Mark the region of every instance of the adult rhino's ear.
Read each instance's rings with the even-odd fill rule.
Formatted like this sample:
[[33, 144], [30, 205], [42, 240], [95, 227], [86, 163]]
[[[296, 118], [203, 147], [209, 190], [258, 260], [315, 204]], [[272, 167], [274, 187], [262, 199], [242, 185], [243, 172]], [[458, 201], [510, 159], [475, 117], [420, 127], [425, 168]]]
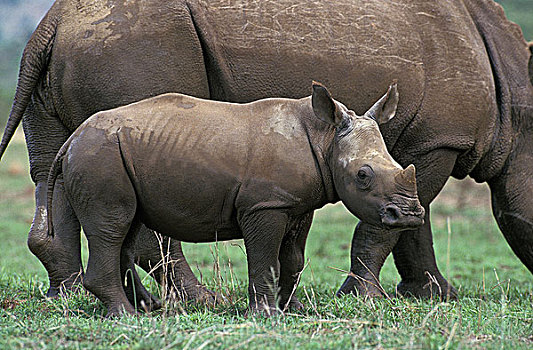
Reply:
[[529, 80], [531, 83], [532, 86], [533, 84], [533, 41], [530, 41], [528, 45], [529, 49]]
[[312, 101], [312, 105], [314, 113], [318, 119], [335, 126], [339, 125], [341, 121], [341, 117], [337, 107], [334, 101], [329, 92], [325, 86], [317, 82], [313, 81], [312, 88], [313, 88]]
[[395, 116], [398, 104], [399, 99], [399, 95], [396, 80], [390, 86], [386, 94], [371, 107], [365, 114], [366, 116], [371, 118], [375, 120], [378, 124], [383, 124], [388, 122]]

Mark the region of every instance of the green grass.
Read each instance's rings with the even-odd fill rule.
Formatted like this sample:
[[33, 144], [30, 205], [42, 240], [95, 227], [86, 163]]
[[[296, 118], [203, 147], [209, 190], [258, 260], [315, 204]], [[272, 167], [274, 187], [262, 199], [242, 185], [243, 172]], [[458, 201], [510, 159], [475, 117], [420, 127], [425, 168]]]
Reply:
[[[163, 311], [139, 317], [126, 316], [111, 320], [104, 319], [105, 309], [99, 301], [87, 292], [73, 293], [69, 299], [48, 300], [43, 297], [48, 285], [45, 270], [27, 248], [26, 239], [33, 213], [33, 186], [29, 178], [24, 143], [19, 140], [12, 144], [0, 167], [0, 348], [111, 348], [155, 349], [174, 348], [200, 349], [233, 348], [270, 349], [389, 348], [444, 349], [469, 348], [533, 348], [533, 277], [511, 251], [495, 225], [485, 200], [478, 200], [477, 196], [487, 197], [484, 190], [470, 184], [464, 185], [453, 182], [432, 207], [435, 246], [439, 267], [460, 291], [460, 300], [452, 302], [400, 298], [365, 300], [353, 297], [337, 298], [333, 296], [345, 276], [333, 268], [348, 270], [351, 236], [356, 220], [339, 205], [329, 206], [317, 212], [306, 250], [307, 263], [297, 294], [306, 307], [303, 312], [279, 317], [245, 317], [247, 302], [246, 263], [242, 241], [215, 244], [185, 244], [185, 253], [195, 272], [210, 288], [223, 293], [228, 299], [228, 304], [211, 308], [189, 304], [168, 303]], [[389, 294], [394, 295], [394, 287], [400, 280], [390, 257], [382, 272], [382, 284]], [[145, 281], [154, 292], [157, 288], [147, 277]]]

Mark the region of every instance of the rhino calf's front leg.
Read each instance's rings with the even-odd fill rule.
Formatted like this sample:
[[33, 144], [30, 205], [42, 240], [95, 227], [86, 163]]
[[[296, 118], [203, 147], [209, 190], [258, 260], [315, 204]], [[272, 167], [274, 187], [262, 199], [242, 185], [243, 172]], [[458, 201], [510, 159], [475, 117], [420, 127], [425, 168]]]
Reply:
[[286, 214], [278, 210], [262, 210], [244, 215], [240, 222], [247, 254], [249, 282], [249, 298], [250, 311], [253, 313], [264, 313], [268, 316], [279, 312], [276, 303], [279, 296], [278, 282], [280, 274], [280, 270], [279, 255], [281, 243], [289, 220]]
[[300, 275], [304, 267], [304, 256], [306, 240], [310, 229], [313, 217], [313, 211], [295, 220], [289, 228], [284, 237], [280, 249], [279, 257], [280, 267], [280, 275], [279, 284], [280, 290], [279, 307], [283, 310], [290, 309], [301, 310], [304, 306], [295, 295], [296, 288], [300, 279]]

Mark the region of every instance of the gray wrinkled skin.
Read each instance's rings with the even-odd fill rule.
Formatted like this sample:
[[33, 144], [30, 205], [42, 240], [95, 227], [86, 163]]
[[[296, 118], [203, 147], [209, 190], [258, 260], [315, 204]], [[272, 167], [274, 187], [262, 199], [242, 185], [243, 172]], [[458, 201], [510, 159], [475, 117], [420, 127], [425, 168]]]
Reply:
[[[11, 134], [23, 115], [38, 206], [29, 239], [30, 246], [47, 268], [54, 286], [77, 270], [78, 242], [69, 233], [79, 228], [67, 204], [55, 207], [65, 223], [51, 242], [43, 230], [44, 184], [49, 167], [62, 144], [79, 124], [94, 112], [115, 107], [164, 92], [180, 92], [199, 97], [239, 102], [245, 102], [272, 96], [299, 98], [305, 96], [312, 78], [330, 86], [332, 93], [349, 108], [359, 113], [366, 111], [394, 79], [398, 80], [401, 95], [396, 118], [380, 127], [388, 149], [399, 165], [416, 165], [418, 193], [426, 212], [425, 224], [421, 228], [400, 233], [387, 231], [364, 222], [356, 228], [352, 245], [352, 274], [372, 283], [357, 282], [350, 276], [339, 292], [379, 296], [382, 292], [374, 286], [385, 258], [392, 252], [402, 280], [398, 288], [399, 293], [428, 297], [431, 292], [453, 296], [457, 293], [441, 274], [435, 262], [428, 208], [450, 175], [461, 179], [468, 175], [480, 182], [488, 182], [492, 192], [495, 216], [506, 239], [521, 261], [533, 272], [533, 208], [530, 197], [532, 166], [528, 158], [531, 153], [533, 103], [531, 54], [519, 28], [507, 20], [500, 6], [489, 0], [453, 0], [444, 2], [412, 0], [397, 2], [346, 0], [331, 2], [259, 1], [142, 1], [117, 2], [84, 0], [75, 2], [58, 0], [36, 30], [24, 53], [16, 98], [0, 151], [4, 151]], [[428, 288], [428, 272], [439, 285]], [[57, 186], [58, 198], [63, 191]]]
[[[79, 127], [60, 150], [52, 166], [49, 181], [49, 203], [52, 204], [53, 187], [58, 174], [62, 172], [66, 194], [87, 236], [90, 254], [83, 285], [105, 303], [110, 317], [123, 311], [136, 313], [122, 283], [127, 270], [135, 271], [131, 246], [141, 224], [172, 238], [190, 242], [209, 242], [244, 238], [248, 262], [250, 306], [252, 311], [277, 312], [276, 294], [278, 278], [280, 282], [280, 307], [285, 308], [287, 304], [301, 305], [292, 294], [304, 264], [303, 254], [313, 211], [327, 204], [341, 200], [352, 213], [366, 222], [388, 229], [415, 228], [423, 223], [424, 211], [417, 198], [414, 167], [403, 170], [388, 153], [376, 121], [388, 122], [394, 115], [399, 97], [394, 84], [365, 116], [359, 116], [331, 98], [325, 87], [314, 83], [312, 96], [298, 100], [268, 99], [242, 105], [204, 100], [180, 94], [166, 94], [123, 107], [95, 114]], [[158, 305], [141, 284], [138, 276], [133, 276], [133, 283], [143, 296], [145, 305]], [[50, 235], [56, 223], [50, 215]]]

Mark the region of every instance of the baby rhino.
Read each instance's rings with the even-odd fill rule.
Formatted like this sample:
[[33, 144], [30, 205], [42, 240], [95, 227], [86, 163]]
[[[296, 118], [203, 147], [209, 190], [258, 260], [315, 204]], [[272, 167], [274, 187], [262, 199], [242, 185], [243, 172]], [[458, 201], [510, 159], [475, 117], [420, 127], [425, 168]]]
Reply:
[[[55, 180], [62, 171], [67, 196], [88, 238], [89, 258], [83, 285], [103, 302], [111, 315], [136, 312], [133, 303], [149, 304], [153, 300], [136, 275], [130, 248], [141, 223], [169, 237], [188, 242], [210, 242], [244, 238], [248, 264], [250, 307], [252, 311], [276, 312], [277, 307], [302, 307], [293, 294], [303, 267], [305, 244], [315, 209], [341, 200], [351, 213], [370, 224], [399, 229], [416, 227], [423, 223], [424, 211], [417, 198], [414, 165], [403, 170], [388, 153], [377, 125], [393, 118], [399, 100], [396, 84], [364, 115], [359, 116], [334, 99], [323, 85], [314, 82], [312, 96], [300, 99], [267, 99], [245, 104], [237, 104], [204, 100], [180, 94], [166, 94], [112, 110], [97, 113], [82, 124], [61, 148], [50, 171], [48, 201], [50, 207]], [[122, 283], [126, 275], [134, 277], [126, 286]], [[53, 235], [51, 218], [48, 233]]]

